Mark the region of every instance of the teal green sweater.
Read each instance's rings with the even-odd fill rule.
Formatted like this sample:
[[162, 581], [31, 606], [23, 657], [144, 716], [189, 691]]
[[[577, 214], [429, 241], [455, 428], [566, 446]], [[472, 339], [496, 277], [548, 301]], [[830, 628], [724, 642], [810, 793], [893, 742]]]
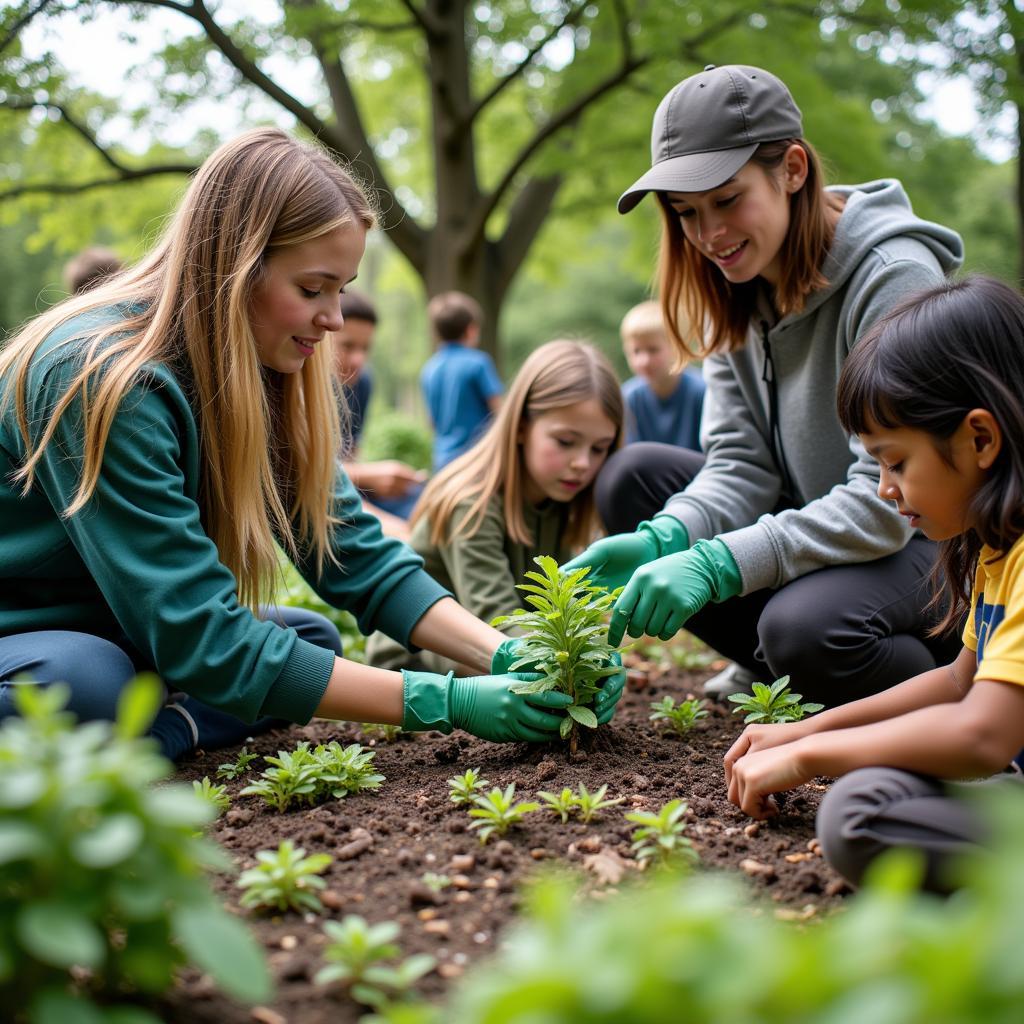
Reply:
[[[262, 714], [306, 723], [322, 699], [333, 667], [333, 653], [301, 640], [294, 631], [258, 619], [237, 600], [236, 583], [204, 529], [198, 501], [201, 437], [187, 397], [187, 384], [166, 366], [153, 364], [123, 400], [108, 438], [98, 485], [87, 506], [69, 519], [61, 516], [78, 486], [82, 447], [80, 405], [70, 406], [39, 466], [32, 491], [23, 497], [10, 478], [26, 455], [11, 405], [0, 420], [0, 636], [43, 630], [69, 630], [129, 641], [172, 690], [181, 690], [250, 722]], [[448, 592], [423, 571], [421, 558], [405, 545], [383, 536], [378, 521], [362, 511], [359, 496], [339, 466], [333, 510], [340, 520], [330, 541], [339, 565], [318, 566], [300, 559], [299, 572], [327, 603], [353, 612], [363, 633], [380, 630], [406, 645], [415, 622]], [[31, 434], [38, 437], [77, 367], [78, 343], [57, 347], [60, 340], [91, 333], [120, 314], [112, 308], [78, 318], [52, 334], [32, 362], [27, 391]]]

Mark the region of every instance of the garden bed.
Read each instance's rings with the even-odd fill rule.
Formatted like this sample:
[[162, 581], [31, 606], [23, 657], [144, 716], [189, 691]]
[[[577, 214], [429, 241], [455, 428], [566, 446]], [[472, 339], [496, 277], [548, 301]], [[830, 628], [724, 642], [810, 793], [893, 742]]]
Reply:
[[[778, 819], [756, 824], [726, 801], [721, 758], [742, 729], [740, 718], [719, 705], [685, 737], [678, 737], [649, 721], [650, 703], [668, 694], [678, 699], [697, 692], [709, 671], [660, 673], [634, 670], [613, 723], [585, 741], [574, 760], [561, 745], [491, 744], [462, 733], [403, 735], [393, 742], [374, 741], [375, 768], [387, 777], [379, 792], [278, 814], [257, 798], [236, 795], [249, 779], [227, 782], [233, 805], [212, 827], [211, 835], [245, 868], [255, 864], [255, 853], [289, 838], [310, 853], [328, 853], [335, 859], [326, 872], [323, 915], [245, 913], [268, 954], [278, 990], [273, 1005], [254, 1009], [229, 1001], [198, 973], [190, 972], [160, 1006], [161, 1017], [174, 1024], [328, 1024], [355, 1022], [365, 1011], [346, 997], [311, 980], [322, 965], [323, 921], [356, 912], [371, 922], [394, 920], [403, 928], [398, 940], [403, 956], [429, 952], [439, 966], [416, 986], [426, 998], [440, 998], [452, 981], [493, 950], [517, 912], [521, 884], [545, 865], [567, 862], [581, 870], [584, 885], [598, 896], [638, 870], [629, 850], [633, 825], [622, 817], [627, 810], [655, 810], [679, 796], [689, 802], [688, 833], [700, 857], [700, 870], [723, 870], [748, 874], [756, 891], [777, 903], [780, 916], [810, 919], [829, 912], [848, 890], [824, 863], [813, 842], [815, 809], [825, 788], [821, 780], [785, 796]], [[475, 767], [495, 787], [516, 783], [516, 799], [531, 800], [539, 790], [555, 791], [582, 783], [591, 791], [607, 783], [608, 795], [626, 798], [589, 824], [563, 823], [548, 810], [528, 815], [520, 827], [482, 846], [466, 813], [448, 800], [447, 779]], [[357, 726], [318, 722], [261, 736], [248, 746], [262, 754], [292, 749], [300, 742], [370, 742]], [[179, 779], [210, 778], [233, 751], [201, 753], [178, 769]], [[237, 907], [239, 892], [231, 878], [217, 881], [228, 906]], [[437, 893], [421, 880], [426, 873], [447, 876], [452, 882]]]

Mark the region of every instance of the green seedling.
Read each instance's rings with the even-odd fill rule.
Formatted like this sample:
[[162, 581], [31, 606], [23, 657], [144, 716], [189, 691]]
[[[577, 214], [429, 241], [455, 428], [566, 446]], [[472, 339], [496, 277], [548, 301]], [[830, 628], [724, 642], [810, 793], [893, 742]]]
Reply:
[[294, 846], [291, 840], [283, 840], [276, 851], [259, 851], [256, 856], [259, 865], [242, 873], [236, 884], [245, 890], [240, 900], [241, 905], [248, 908], [320, 912], [324, 908], [315, 890], [324, 889], [326, 882], [318, 876], [333, 862], [328, 854], [314, 854], [307, 857], [303, 848]]
[[217, 769], [216, 777], [234, 780], [242, 776], [247, 772], [252, 761], [260, 755], [248, 751], [247, 747], [243, 747], [236, 757], [235, 761], [221, 764]]
[[660, 701], [649, 704], [653, 713], [649, 716], [650, 720], [655, 722], [662, 721], [666, 723], [679, 735], [686, 735], [693, 727], [697, 721], [708, 716], [704, 701], [696, 698], [692, 698], [682, 701], [677, 705], [672, 696], [666, 696]]
[[343, 748], [335, 740], [326, 745], [318, 745], [312, 753], [320, 771], [318, 789], [321, 793], [328, 793], [336, 799], [344, 798], [347, 794], [370, 790], [376, 790], [385, 779], [384, 775], [376, 772], [372, 763], [376, 755], [376, 751], [366, 750], [358, 744], [351, 744]]
[[475, 797], [486, 787], [490, 785], [489, 781], [480, 777], [480, 769], [469, 769], [461, 776], [457, 776], [448, 780], [449, 800], [459, 806], [472, 804]]
[[737, 705], [733, 710], [734, 714], [746, 712], [745, 724], [757, 723], [772, 724], [798, 721], [806, 716], [822, 710], [824, 705], [816, 703], [801, 703], [802, 695], [789, 692], [788, 685], [790, 676], [786, 675], [778, 679], [769, 686], [758, 682], [752, 684], [752, 694], [733, 694], [728, 697], [729, 701]]
[[478, 819], [470, 823], [469, 829], [478, 829], [481, 843], [485, 844], [492, 835], [504, 835], [512, 827], [521, 821], [525, 815], [539, 809], [540, 805], [536, 801], [514, 803], [515, 783], [510, 783], [503, 792], [500, 788], [494, 788], [487, 794], [474, 796], [474, 807], [468, 812], [471, 817]]
[[399, 956], [400, 951], [395, 941], [401, 929], [396, 922], [387, 921], [372, 925], [359, 915], [348, 915], [339, 922], [329, 921], [324, 924], [324, 932], [329, 941], [324, 950], [324, 959], [329, 962], [318, 971], [314, 979], [317, 984], [342, 983], [357, 1002], [383, 1010], [394, 1000], [405, 996], [419, 979], [435, 967], [434, 957], [422, 954], [407, 958], [396, 966], [388, 966], [382, 962]]
[[599, 815], [601, 811], [624, 802], [624, 797], [604, 799], [608, 788], [606, 784], [602, 784], [594, 793], [590, 793], [584, 784], [580, 782], [575, 795], [575, 800], [581, 821], [585, 824], [589, 824], [592, 819]]
[[542, 791], [537, 794], [543, 802], [554, 814], [558, 815], [563, 823], [567, 822], [570, 815], [578, 807], [578, 799], [572, 790], [566, 787], [558, 794]]
[[678, 861], [695, 861], [698, 857], [689, 839], [685, 836], [687, 803], [679, 798], [666, 803], [657, 813], [639, 811], [626, 814], [624, 818], [640, 826], [632, 832], [632, 851], [640, 862], [657, 862], [663, 865]]
[[526, 578], [534, 582], [516, 585], [527, 594], [526, 600], [534, 610], [518, 609], [511, 615], [493, 619], [494, 626], [511, 623], [525, 630], [519, 649], [520, 657], [511, 665], [510, 670], [540, 673], [536, 681], [515, 683], [509, 688], [518, 693], [537, 693], [555, 690], [569, 695], [573, 699], [560, 728], [561, 738], [569, 740], [570, 753], [576, 752], [579, 725], [595, 729], [598, 723], [592, 705], [602, 680], [620, 670], [609, 662], [615, 650], [607, 641], [606, 615], [620, 591], [608, 592], [586, 581], [589, 567], [562, 574], [553, 558], [541, 555], [533, 560], [542, 571], [525, 573]]
[[310, 750], [308, 742], [303, 742], [293, 751], [278, 751], [278, 756], [267, 756], [263, 759], [272, 766], [261, 773], [260, 777], [241, 790], [241, 795], [258, 795], [282, 814], [294, 802], [314, 803], [321, 769]]
[[361, 733], [371, 739], [378, 740], [388, 743], [394, 742], [402, 732], [401, 725], [386, 723], [361, 723], [360, 728]]
[[196, 794], [210, 803], [216, 810], [218, 815], [230, 806], [230, 800], [225, 786], [212, 783], [208, 776], [204, 776], [201, 781], [193, 781], [193, 789]]
[[423, 874], [420, 879], [421, 883], [432, 892], [438, 893], [451, 886], [451, 878], [446, 875], [428, 871]]

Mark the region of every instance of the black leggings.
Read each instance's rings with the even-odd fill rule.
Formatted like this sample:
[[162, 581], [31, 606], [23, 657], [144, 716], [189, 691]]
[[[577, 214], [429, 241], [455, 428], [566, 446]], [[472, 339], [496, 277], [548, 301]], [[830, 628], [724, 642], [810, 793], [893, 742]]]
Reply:
[[[789, 674], [793, 690], [812, 700], [833, 706], [874, 694], [922, 672], [952, 661], [962, 647], [959, 632], [932, 639], [926, 634], [937, 618], [924, 610], [930, 596], [927, 579], [935, 560], [935, 546], [925, 538], [912, 538], [903, 550], [875, 561], [818, 570], [775, 590], [765, 589], [718, 604], [710, 604], [688, 621], [685, 628], [723, 655], [749, 669], [765, 682]], [[598, 509], [610, 533], [628, 532], [661, 510], [672, 495], [684, 489], [703, 464], [702, 454], [663, 444], [637, 443], [620, 450], [608, 460], [596, 483]]]

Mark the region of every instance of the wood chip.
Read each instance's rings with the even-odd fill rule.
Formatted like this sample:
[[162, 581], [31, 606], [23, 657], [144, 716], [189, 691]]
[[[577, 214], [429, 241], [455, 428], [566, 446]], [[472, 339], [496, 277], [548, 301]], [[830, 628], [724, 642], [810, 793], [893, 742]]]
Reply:
[[463, 874], [457, 874], [451, 877], [451, 883], [454, 888], [458, 890], [467, 890], [473, 888], [473, 882], [469, 877]]
[[815, 837], [808, 841], [807, 848], [811, 853], [817, 856], [823, 856], [820, 841]]
[[786, 854], [784, 858], [788, 863], [800, 863], [812, 859], [813, 855], [808, 852], [796, 852], [798, 853]]
[[760, 823], [754, 822], [747, 825], [743, 830], [744, 834], [749, 837], [756, 837], [760, 830]]
[[449, 936], [451, 928], [450, 924], [447, 920], [437, 919], [425, 922], [423, 928], [424, 932], [430, 934], [440, 936]]
[[628, 867], [627, 861], [612, 848], [606, 847], [599, 852], [586, 855], [583, 859], [584, 869], [592, 873], [601, 885], [616, 885], [620, 883]]
[[417, 917], [424, 922], [436, 919], [438, 916], [438, 910], [434, 908], [423, 908], [417, 912]]
[[467, 874], [475, 869], [476, 863], [476, 857], [470, 854], [463, 854], [459, 855], [455, 855], [451, 858], [449, 866], [452, 871], [458, 874], [463, 875]]
[[806, 921], [811, 919], [816, 916], [818, 907], [813, 904], [808, 904], [799, 909], [782, 907], [774, 909], [774, 915], [776, 919], [787, 921]]
[[751, 877], [762, 877], [767, 880], [775, 878], [776, 874], [774, 867], [751, 858], [748, 858], [741, 861], [740, 866], [741, 870]]
[[292, 935], [285, 935], [280, 940], [279, 944], [282, 950], [294, 950], [298, 945], [298, 940], [296, 936]]
[[464, 969], [460, 964], [450, 963], [444, 963], [437, 967], [437, 973], [443, 978], [449, 980], [457, 978], [463, 974]]
[[258, 1024], [288, 1024], [287, 1018], [268, 1007], [258, 1006], [253, 1008], [250, 1014], [252, 1020]]

